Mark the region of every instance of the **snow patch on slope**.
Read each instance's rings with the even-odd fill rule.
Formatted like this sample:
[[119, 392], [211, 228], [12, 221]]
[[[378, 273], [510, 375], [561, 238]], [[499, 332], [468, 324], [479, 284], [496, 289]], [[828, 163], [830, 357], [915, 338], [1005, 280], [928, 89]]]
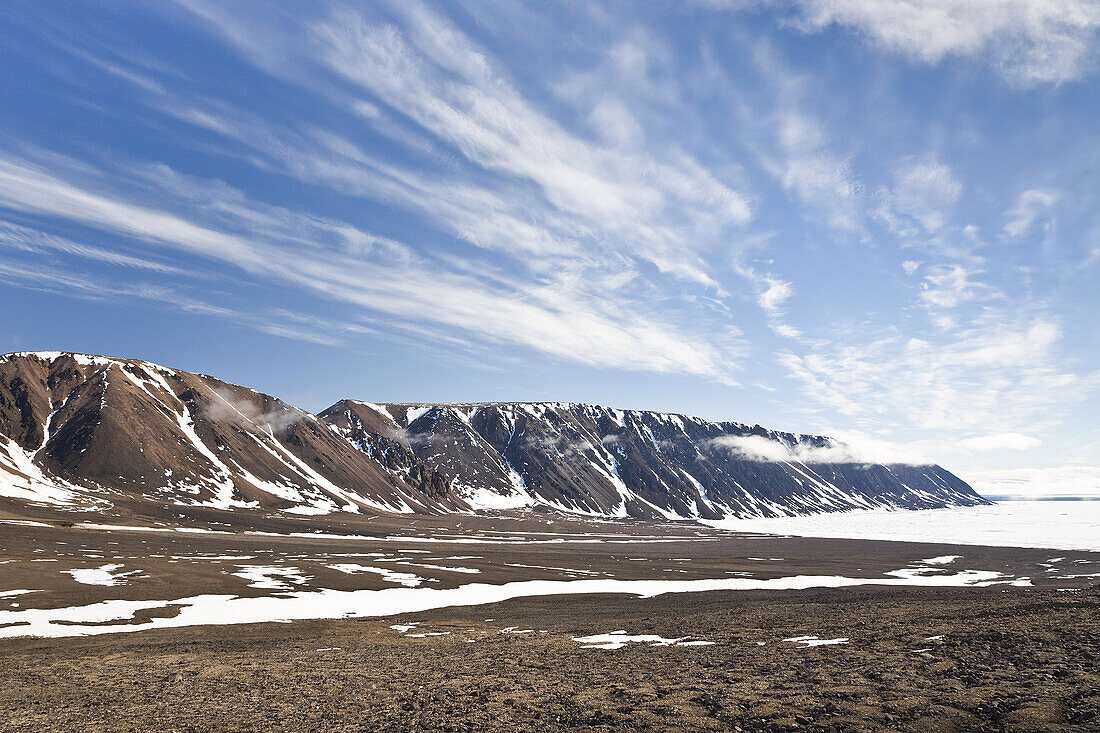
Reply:
[[70, 506], [78, 502], [77, 488], [54, 477], [47, 476], [33, 461], [33, 455], [24, 450], [12, 440], [0, 434], [0, 496], [36, 503], [64, 506]]

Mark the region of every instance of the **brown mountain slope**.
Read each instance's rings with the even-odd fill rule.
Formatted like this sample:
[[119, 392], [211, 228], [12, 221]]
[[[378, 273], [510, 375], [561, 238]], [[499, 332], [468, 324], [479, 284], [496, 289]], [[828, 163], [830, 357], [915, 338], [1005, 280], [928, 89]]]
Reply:
[[[31, 353], [0, 357], [0, 433], [3, 437], [0, 461], [10, 482], [28, 484], [28, 464], [38, 472], [37, 482], [62, 486], [92, 502], [125, 495], [165, 503], [205, 505], [222, 509], [253, 507], [308, 514], [367, 509], [404, 512], [423, 510], [430, 505], [418, 488], [420, 477], [389, 469], [354, 447], [318, 418], [269, 396], [202, 375], [168, 369], [137, 360], [71, 354]], [[33, 496], [34, 485], [25, 485], [25, 489]], [[48, 490], [41, 498], [50, 503]]]

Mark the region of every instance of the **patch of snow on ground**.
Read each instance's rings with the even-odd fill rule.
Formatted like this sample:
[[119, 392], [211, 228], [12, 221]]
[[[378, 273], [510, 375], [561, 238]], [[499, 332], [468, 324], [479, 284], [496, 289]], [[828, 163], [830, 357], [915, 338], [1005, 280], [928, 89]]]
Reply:
[[535, 502], [532, 496], [514, 486], [511, 493], [503, 494], [485, 488], [467, 487], [463, 493], [463, 497], [473, 510], [500, 510], [515, 509], [533, 505]]
[[250, 566], [240, 566], [241, 570], [231, 574], [250, 581], [249, 587], [260, 589], [275, 590], [291, 590], [291, 583], [300, 584], [307, 582], [310, 578], [300, 574], [299, 568], [293, 567], [285, 567], [252, 565]]
[[[888, 571], [886, 574], [905, 580], [918, 579], [924, 577], [937, 577], [936, 574], [942, 572], [940, 568], [924, 567], [917, 567]], [[1028, 587], [1033, 585], [1029, 577], [1021, 577], [1003, 581], [1002, 584], [1023, 587]], [[974, 572], [972, 571], [963, 571], [966, 572]]]
[[801, 636], [782, 639], [785, 641], [799, 644], [804, 648], [832, 645], [845, 644], [849, 643], [849, 638], [845, 637], [830, 639], [822, 639], [816, 636]]
[[[29, 636], [66, 637], [205, 625], [225, 625], [318, 619], [391, 616], [449, 607], [492, 604], [516, 598], [561, 595], [625, 594], [648, 598], [669, 593], [759, 590], [800, 590], [812, 588], [838, 588], [871, 585], [939, 587], [981, 587], [1008, 582], [1021, 582], [995, 571], [965, 570], [951, 574], [928, 574], [926, 567], [923, 572], [894, 571], [889, 577], [867, 578], [804, 575], [766, 579], [726, 578], [692, 580], [631, 580], [609, 579], [553, 580], [526, 580], [497, 585], [474, 583], [448, 589], [426, 588], [397, 588], [345, 591], [327, 589], [291, 592], [279, 596], [241, 597], [234, 595], [203, 595], [171, 600], [111, 600], [75, 607], [0, 611], [0, 638]], [[131, 623], [138, 611], [175, 606], [179, 609], [176, 615]]]
[[67, 570], [61, 572], [71, 575], [75, 581], [82, 584], [104, 586], [114, 586], [125, 582], [125, 578], [140, 574], [142, 570], [137, 570], [124, 573], [115, 572], [124, 566], [120, 564], [107, 564], [96, 568], [87, 568]]
[[620, 649], [631, 643], [642, 643], [652, 646], [694, 646], [711, 645], [715, 643], [699, 640], [687, 640], [687, 637], [677, 638], [665, 638], [658, 635], [649, 634], [639, 635], [628, 635], [623, 629], [606, 634], [599, 634], [572, 638], [582, 644], [587, 649], [600, 649], [615, 650]]
[[[405, 573], [386, 568], [382, 568], [349, 563], [328, 565], [329, 568], [348, 574], [372, 573], [381, 575], [384, 581], [396, 583], [410, 588], [420, 586], [426, 579], [411, 573]], [[430, 580], [427, 582], [435, 582]]]

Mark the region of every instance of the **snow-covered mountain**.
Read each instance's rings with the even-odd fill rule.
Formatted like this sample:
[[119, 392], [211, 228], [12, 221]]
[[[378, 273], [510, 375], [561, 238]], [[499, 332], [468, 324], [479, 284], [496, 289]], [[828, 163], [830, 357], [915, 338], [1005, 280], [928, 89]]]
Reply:
[[920, 509], [986, 503], [965, 482], [937, 465], [874, 465], [852, 459], [843, 446], [825, 437], [781, 433], [733, 422], [717, 423], [682, 415], [619, 409], [576, 403], [383, 404], [344, 400], [319, 413], [364, 451], [377, 455], [379, 439], [399, 442], [446, 481], [451, 500], [479, 508], [549, 506], [566, 512], [599, 516], [665, 519], [773, 516], [880, 507]]
[[506, 403], [451, 405], [376, 404], [345, 399], [316, 416], [255, 391], [206, 376], [166, 368], [138, 360], [55, 352], [30, 352], [0, 356], [0, 504], [26, 503], [63, 508], [130, 505], [201, 506], [236, 511], [258, 509], [304, 515], [370, 511], [411, 513], [538, 508], [595, 516], [678, 519], [784, 515], [871, 507], [928, 508], [985, 503], [967, 484], [938, 466], [879, 465], [853, 461], [839, 444], [822, 437], [778, 433], [735, 423], [714, 423], [686, 416], [566, 403]]

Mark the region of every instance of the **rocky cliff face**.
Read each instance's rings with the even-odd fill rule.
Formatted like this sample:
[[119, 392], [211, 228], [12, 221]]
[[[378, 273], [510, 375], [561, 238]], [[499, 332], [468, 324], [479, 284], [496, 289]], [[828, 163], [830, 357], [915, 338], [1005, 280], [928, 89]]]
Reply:
[[447, 405], [377, 404], [345, 400], [320, 413], [358, 444], [369, 447], [377, 435], [405, 444], [423, 462], [446, 480], [452, 500], [478, 509], [545, 505], [569, 512], [614, 517], [717, 519], [730, 516], [769, 516], [880, 507], [917, 509], [984, 503], [967, 484], [938, 466], [880, 465], [854, 460], [841, 445], [823, 437], [780, 433], [732, 422], [715, 423], [687, 416], [566, 403], [506, 403]]
[[455, 405], [382, 405], [345, 399], [315, 417], [272, 397], [203, 375], [169, 369], [138, 360], [41, 351], [0, 356], [0, 499], [64, 507], [136, 501], [245, 511], [255, 509], [306, 515], [364, 511], [439, 512], [537, 507], [593, 516], [674, 519], [768, 516], [873, 507], [926, 508], [983, 503], [965, 483], [938, 466], [879, 465], [853, 461], [838, 444], [821, 437], [777, 433], [736, 423], [714, 423], [684, 416], [561, 403], [511, 403]]

